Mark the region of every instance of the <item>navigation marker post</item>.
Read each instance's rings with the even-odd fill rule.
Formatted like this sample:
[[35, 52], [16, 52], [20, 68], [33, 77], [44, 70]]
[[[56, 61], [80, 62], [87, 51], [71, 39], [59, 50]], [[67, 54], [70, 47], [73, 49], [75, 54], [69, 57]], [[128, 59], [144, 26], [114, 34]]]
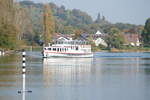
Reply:
[[26, 90], [26, 84], [25, 86], [26, 80], [26, 53], [24, 49], [22, 51], [22, 91], [18, 91], [19, 94], [23, 93], [22, 94], [22, 100], [25, 100], [25, 94], [26, 92], [31, 93], [33, 91], [29, 90]]

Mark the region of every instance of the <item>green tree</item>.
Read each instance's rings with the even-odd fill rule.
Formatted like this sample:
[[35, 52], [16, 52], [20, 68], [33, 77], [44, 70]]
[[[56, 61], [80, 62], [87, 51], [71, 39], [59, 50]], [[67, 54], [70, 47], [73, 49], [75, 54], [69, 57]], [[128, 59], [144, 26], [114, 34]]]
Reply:
[[43, 33], [44, 43], [47, 44], [52, 41], [52, 34], [53, 34], [55, 30], [54, 26], [55, 28], [54, 21], [51, 9], [49, 6], [50, 5], [44, 5], [43, 19]]
[[101, 17], [99, 12], [96, 20], [95, 23], [100, 23], [101, 21]]
[[147, 20], [145, 24], [144, 31], [143, 29], [142, 36], [143, 42], [145, 46], [150, 46], [150, 18], [148, 19]]
[[109, 48], [116, 48], [121, 49], [123, 46], [124, 41], [123, 34], [116, 28], [111, 28], [110, 31], [110, 33], [108, 34], [106, 42], [107, 42]]
[[62, 33], [69, 34], [74, 34], [75, 32], [74, 28], [71, 26], [65, 26], [64, 28], [64, 32]]

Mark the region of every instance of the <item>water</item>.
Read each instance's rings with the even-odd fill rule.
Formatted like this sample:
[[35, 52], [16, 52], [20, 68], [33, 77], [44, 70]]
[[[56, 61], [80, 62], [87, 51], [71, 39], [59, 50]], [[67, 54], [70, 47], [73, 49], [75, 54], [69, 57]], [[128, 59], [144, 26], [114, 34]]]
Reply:
[[[32, 90], [32, 93], [26, 93], [26, 100], [149, 100], [150, 96], [150, 53], [106, 53], [108, 52], [95, 53], [95, 58], [58, 58], [42, 59], [40, 52], [27, 52], [27, 63], [26, 86], [26, 90]], [[18, 91], [22, 89], [22, 78], [21, 69], [22, 71], [21, 64], [21, 54], [16, 54], [14, 55], [0, 57], [0, 100], [22, 100], [22, 95], [17, 93]]]

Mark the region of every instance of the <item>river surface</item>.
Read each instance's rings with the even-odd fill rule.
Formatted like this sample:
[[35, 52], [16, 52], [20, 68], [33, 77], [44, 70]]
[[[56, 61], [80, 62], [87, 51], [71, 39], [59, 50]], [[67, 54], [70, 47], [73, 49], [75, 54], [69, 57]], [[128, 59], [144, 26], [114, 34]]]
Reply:
[[[26, 97], [25, 100], [150, 100], [150, 53], [111, 53], [103, 52], [95, 53], [93, 58], [56, 58], [42, 59], [40, 52], [27, 52], [27, 61], [26, 86], [26, 90], [31, 90], [33, 93], [26, 93]], [[22, 100], [22, 94], [18, 94], [18, 91], [22, 90], [22, 59], [21, 54], [17, 54], [13, 55], [0, 57], [0, 100]]]

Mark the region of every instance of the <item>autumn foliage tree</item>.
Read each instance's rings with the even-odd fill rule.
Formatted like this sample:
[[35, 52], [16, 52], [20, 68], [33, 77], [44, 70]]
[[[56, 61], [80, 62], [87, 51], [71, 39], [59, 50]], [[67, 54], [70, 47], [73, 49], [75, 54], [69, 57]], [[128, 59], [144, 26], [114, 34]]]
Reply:
[[106, 40], [106, 41], [108, 45], [109, 50], [111, 48], [115, 48], [119, 49], [123, 48], [124, 38], [122, 33], [116, 28], [111, 28]]
[[18, 28], [16, 27], [15, 20], [15, 13], [14, 4], [13, 0], [0, 0], [0, 15], [1, 13], [0, 18], [0, 48], [11, 49], [13, 49], [17, 47], [17, 43], [19, 42], [17, 42]]
[[77, 39], [83, 32], [83, 30], [79, 30], [78, 28], [75, 32], [74, 40], [75, 39]]
[[54, 18], [53, 17], [51, 9], [49, 5], [44, 5], [43, 18], [43, 34], [44, 44], [47, 44], [52, 41], [52, 36], [55, 30]]

